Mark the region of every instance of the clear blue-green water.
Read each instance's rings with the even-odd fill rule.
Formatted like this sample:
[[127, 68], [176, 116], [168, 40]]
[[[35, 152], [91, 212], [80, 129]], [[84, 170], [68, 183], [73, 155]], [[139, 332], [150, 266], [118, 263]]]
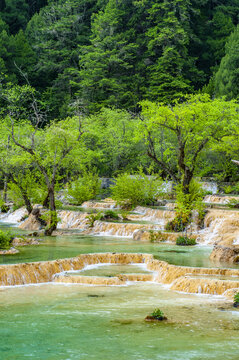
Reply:
[[[209, 256], [212, 250], [212, 247], [199, 246], [181, 247], [165, 243], [158, 243], [138, 242], [128, 238], [85, 236], [74, 234], [70, 235], [43, 238], [39, 246], [29, 246], [19, 247], [20, 253], [15, 255], [0, 255], [0, 264], [6, 264], [22, 262], [30, 262], [50, 260], [73, 257], [85, 253], [112, 252], [126, 252], [151, 253], [157, 258], [168, 262], [172, 264], [187, 266], [204, 267], [217, 267], [218, 264], [213, 263], [209, 260]], [[225, 264], [225, 268], [231, 265]], [[238, 265], [233, 265], [233, 267], [239, 267]]]
[[[204, 359], [227, 360], [239, 360], [239, 311], [220, 311], [221, 304], [219, 300], [211, 297], [180, 294], [164, 289], [160, 285], [146, 284], [138, 284], [124, 287], [99, 287], [77, 285], [71, 286], [55, 285], [28, 286], [1, 290], [0, 302], [0, 358], [5, 359], [64, 360], [92, 359], [99, 360], [154, 360], [158, 359], [171, 360], [199, 360]], [[168, 322], [154, 323], [146, 323], [143, 318], [157, 307], [161, 308], [168, 318]]]
[[[138, 283], [127, 286], [113, 287], [57, 284], [46, 284], [5, 288], [0, 288], [0, 359], [7, 360], [35, 359], [44, 360], [152, 360], [199, 360], [203, 359], [214, 360], [239, 360], [239, 311], [230, 305], [225, 305], [225, 299], [213, 296], [198, 296], [173, 292], [160, 285], [145, 283]], [[103, 237], [93, 237], [74, 234], [43, 239], [41, 245], [20, 247], [20, 253], [13, 256], [1, 256], [0, 264], [46, 260], [70, 257], [84, 253], [107, 252], [136, 252], [153, 253], [156, 257], [174, 264], [193, 266], [214, 266], [208, 258], [212, 248], [206, 247], [180, 247], [167, 244], [141, 243], [130, 239]], [[148, 323], [144, 321], [145, 316], [151, 313], [156, 308], [160, 308], [168, 318], [168, 322]], [[19, 233], [19, 229], [13, 229], [14, 232]], [[97, 268], [93, 272], [97, 276]]]

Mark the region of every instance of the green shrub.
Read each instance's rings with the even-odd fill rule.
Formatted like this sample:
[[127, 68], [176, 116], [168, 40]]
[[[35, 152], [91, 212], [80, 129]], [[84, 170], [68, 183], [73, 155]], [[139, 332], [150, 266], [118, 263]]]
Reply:
[[11, 208], [7, 205], [3, 203], [1, 206], [1, 212], [3, 213], [7, 213], [10, 209]]
[[97, 173], [93, 172], [85, 173], [87, 172], [85, 172], [82, 177], [68, 184], [67, 189], [68, 200], [73, 204], [76, 205], [80, 205], [85, 201], [91, 200], [95, 198], [100, 192], [100, 183], [99, 178]]
[[203, 190], [199, 184], [193, 180], [192, 180], [189, 186], [189, 192], [186, 194], [183, 190], [182, 184], [179, 184], [176, 188], [176, 204], [175, 208], [176, 216], [174, 219], [166, 224], [166, 230], [179, 232], [183, 231], [190, 222], [191, 218], [192, 210], [196, 210], [198, 214], [198, 218], [199, 224], [202, 224], [206, 213], [205, 209], [205, 205], [203, 202], [204, 194]]
[[227, 204], [228, 207], [231, 208], [239, 208], [239, 197], [237, 201], [237, 199], [230, 199], [230, 200]]
[[226, 185], [228, 186], [224, 186], [223, 189], [224, 193], [227, 194], [231, 194], [233, 191], [233, 187], [230, 185]]
[[86, 217], [87, 221], [87, 225], [88, 223], [89, 227], [93, 227], [94, 226], [94, 222], [97, 220], [101, 220], [101, 216], [103, 215], [102, 212], [99, 212], [90, 214]]
[[156, 309], [149, 315], [156, 319], [161, 320], [165, 318], [163, 311], [162, 311], [158, 308]]
[[189, 222], [189, 216], [183, 216], [186, 214], [179, 214], [172, 220], [167, 223], [165, 227], [165, 230], [169, 231], [180, 232], [184, 231]]
[[129, 212], [125, 210], [121, 210], [120, 213], [121, 216], [123, 220], [128, 220], [128, 218]]
[[150, 242], [163, 241], [165, 240], [163, 236], [161, 231], [159, 230], [149, 230], [150, 238]]
[[237, 292], [234, 296], [234, 306], [238, 306], [239, 304], [239, 292]]
[[9, 249], [11, 245], [13, 238], [12, 234], [9, 232], [5, 232], [1, 230], [0, 231], [0, 249]]
[[51, 226], [53, 225], [57, 226], [58, 222], [60, 222], [61, 221], [60, 216], [59, 218], [56, 211], [54, 211], [49, 210], [45, 212], [40, 216], [39, 215], [38, 219], [43, 226], [46, 226], [46, 229], [48, 229], [51, 221]]
[[160, 194], [160, 190], [162, 185], [162, 181], [159, 177], [154, 175], [150, 178], [145, 175], [141, 170], [136, 175], [130, 175], [129, 173], [125, 173], [118, 176], [114, 185], [111, 186], [112, 198], [117, 201], [120, 205], [127, 209], [131, 209], [138, 205], [152, 205], [157, 199]]
[[189, 238], [185, 236], [179, 236], [176, 240], [176, 245], [183, 246], [189, 246], [196, 245], [196, 240], [191, 238]]
[[114, 220], [118, 220], [120, 219], [117, 213], [111, 210], [107, 210], [101, 214], [100, 219], [101, 220], [108, 220], [110, 219]]

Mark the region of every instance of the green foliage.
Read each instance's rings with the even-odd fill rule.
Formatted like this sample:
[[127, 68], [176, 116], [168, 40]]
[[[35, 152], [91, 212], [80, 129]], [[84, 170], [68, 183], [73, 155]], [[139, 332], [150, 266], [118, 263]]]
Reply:
[[111, 210], [107, 210], [105, 211], [100, 211], [96, 213], [89, 214], [86, 218], [87, 218], [87, 225], [88, 223], [89, 227], [93, 227], [94, 226], [94, 222], [97, 220], [105, 221], [118, 220], [120, 219], [119, 215], [115, 212]]
[[156, 319], [161, 320], [165, 318], [163, 311], [158, 308], [157, 308], [149, 315]]
[[239, 71], [238, 73], [239, 55], [238, 51], [239, 43], [239, 25], [231, 35], [226, 45], [226, 54], [222, 59], [217, 73], [215, 77], [215, 88], [217, 96], [225, 96], [229, 100], [238, 97], [239, 93]]
[[158, 230], [149, 230], [150, 238], [150, 242], [163, 241], [166, 239], [162, 236], [162, 232]]
[[11, 245], [13, 238], [12, 234], [9, 232], [5, 232], [1, 230], [0, 231], [0, 249], [9, 249]]
[[16, 206], [20, 207], [25, 205], [24, 196], [27, 196], [33, 204], [42, 204], [42, 203], [46, 196], [47, 192], [46, 186], [44, 185], [43, 180], [39, 173], [26, 169], [27, 170], [21, 169], [23, 170], [14, 175], [13, 181], [8, 182], [8, 194], [9, 198], [13, 201]]
[[189, 246], [196, 245], [196, 240], [191, 238], [189, 238], [185, 236], [179, 236], [176, 240], [176, 245], [183, 246]]
[[87, 221], [87, 223], [91, 229], [94, 225], [94, 222], [101, 219], [102, 215], [103, 215], [102, 212], [99, 212], [90, 214], [86, 217]]
[[10, 209], [8, 205], [4, 204], [3, 203], [0, 207], [2, 213], [7, 213], [9, 210]]
[[68, 184], [67, 188], [68, 200], [72, 203], [76, 205], [80, 205], [85, 201], [93, 199], [99, 194], [100, 190], [100, 183], [98, 175], [95, 171], [89, 172], [85, 171], [82, 176], [75, 181], [72, 182]]
[[[108, 176], [112, 177], [112, 174], [118, 173], [124, 171], [131, 172], [137, 171], [140, 163], [145, 169], [149, 163], [148, 157], [144, 155], [146, 149], [143, 141], [139, 141], [135, 140], [135, 128], [137, 124], [137, 118], [128, 112], [123, 110], [115, 109], [103, 108], [100, 112], [86, 119], [85, 120], [88, 126], [88, 132], [85, 141], [88, 149], [94, 152], [94, 158], [91, 160], [95, 166], [98, 166], [101, 176]], [[94, 151], [97, 146], [97, 153]]]
[[222, 189], [225, 194], [239, 194], [239, 183], [232, 185], [230, 184], [223, 187]]
[[234, 296], [234, 304], [238, 305], [239, 303], [239, 292], [237, 292]]
[[237, 199], [230, 199], [228, 203], [227, 204], [228, 207], [231, 208], [239, 208], [239, 198]]
[[232, 185], [228, 185], [224, 187], [223, 190], [225, 194], [231, 194], [233, 192], [233, 188]]
[[[137, 102], [147, 98], [152, 101], [170, 102], [176, 99], [182, 99], [186, 93], [200, 90], [211, 79], [225, 53], [225, 43], [237, 24], [239, 11], [238, 0], [223, 0], [219, 1], [203, 0], [199, 1], [181, 0], [130, 0], [126, 1], [104, 0], [50, 0], [0, 0], [0, 72], [8, 75], [9, 79], [20, 85], [23, 80], [15, 66], [14, 61], [20, 67], [40, 93], [51, 119], [62, 118], [69, 114], [76, 99], [80, 101], [83, 112], [99, 110], [103, 106], [111, 106], [138, 111]], [[209, 93], [214, 94], [212, 88]]]
[[133, 176], [128, 173], [124, 173], [118, 176], [116, 179], [115, 185], [111, 185], [112, 198], [122, 205], [127, 204], [128, 208], [133, 208], [138, 205], [152, 205], [157, 199], [160, 193], [162, 184], [162, 180], [157, 176], [153, 175], [151, 177], [147, 177], [141, 170]]
[[165, 174], [171, 177], [175, 182], [179, 182], [182, 177], [184, 192], [188, 193], [188, 187], [193, 177], [197, 174], [201, 154], [209, 148], [215, 145], [221, 144], [220, 140], [227, 136], [236, 132], [238, 127], [239, 117], [237, 109], [237, 105], [235, 101], [226, 101], [222, 99], [216, 99], [212, 100], [209, 95], [205, 94], [187, 96], [187, 101], [183, 102], [177, 102], [172, 106], [163, 105], [162, 103], [153, 103], [149, 101], [145, 101], [141, 102], [142, 110], [142, 115], [139, 122], [137, 132], [139, 139], [145, 138], [148, 145], [148, 156], [163, 170]]
[[23, 206], [25, 204], [23, 199], [21, 195], [21, 193], [17, 185], [13, 184], [14, 183], [9, 183], [8, 195], [10, 200], [12, 200], [14, 204], [14, 208], [19, 208]]
[[4, 200], [0, 197], [0, 211], [3, 213], [7, 213], [10, 209], [10, 207], [9, 206], [5, 204]]
[[119, 216], [115, 211], [111, 210], [107, 210], [105, 211], [101, 214], [101, 215], [99, 219], [102, 220], [119, 220]]
[[179, 232], [183, 231], [190, 221], [193, 209], [197, 211], [198, 215], [199, 225], [203, 221], [205, 214], [205, 206], [203, 202], [204, 193], [200, 185], [196, 181], [191, 181], [189, 187], [188, 193], [183, 192], [183, 185], [181, 184], [177, 185], [176, 190], [176, 207], [175, 205], [176, 217], [172, 221], [168, 222], [166, 226], [166, 230], [170, 230], [174, 231]]
[[57, 215], [56, 211], [52, 211], [50, 210], [45, 212], [41, 215], [40, 220], [42, 220], [42, 222], [47, 224], [46, 229], [46, 231], [49, 227], [50, 226], [55, 226], [55, 228], [60, 220], [61, 220]]
[[121, 210], [120, 212], [120, 216], [121, 216], [123, 220], [128, 220], [129, 211], [125, 210]]

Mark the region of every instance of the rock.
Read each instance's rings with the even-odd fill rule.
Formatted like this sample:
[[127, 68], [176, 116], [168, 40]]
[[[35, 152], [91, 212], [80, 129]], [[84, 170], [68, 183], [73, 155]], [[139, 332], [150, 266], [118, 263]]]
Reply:
[[40, 215], [40, 209], [38, 208], [34, 208], [31, 213], [33, 215], [37, 217], [41, 216]]
[[11, 249], [5, 250], [0, 250], [0, 255], [13, 255], [19, 253], [19, 250], [18, 250], [13, 247], [9, 248]]
[[35, 245], [39, 245], [39, 239], [29, 238], [17, 238], [17, 237], [13, 239], [12, 243], [14, 246], [18, 246]]
[[35, 232], [37, 231], [34, 232], [27, 235], [30, 236], [34, 236], [35, 237], [40, 236], [40, 232]]
[[159, 230], [155, 230], [139, 229], [133, 233], [133, 240], [147, 241], [158, 242], [167, 241], [175, 243], [178, 236], [182, 233], [164, 232]]
[[155, 203], [154, 201], [154, 206], [162, 206], [162, 207], [166, 205], [167, 204], [167, 200], [163, 199], [158, 199]]
[[144, 320], [148, 322], [157, 322], [167, 320], [167, 317], [164, 316], [156, 318], [157, 317], [150, 316], [146, 316]]
[[[40, 230], [42, 227], [42, 225], [38, 218], [35, 215], [31, 214], [30, 215], [22, 224], [20, 224], [19, 228], [26, 230]], [[33, 211], [35, 210], [34, 208]], [[38, 210], [37, 208], [36, 210]]]
[[229, 300], [233, 300], [235, 295], [239, 292], [239, 288], [233, 288], [226, 290], [223, 294], [223, 296], [228, 298]]
[[166, 208], [166, 209], [170, 210], [174, 210], [175, 208], [175, 203], [171, 202], [167, 202], [165, 206]]
[[219, 245], [215, 245], [217, 246], [214, 246], [213, 250], [210, 256], [210, 260], [218, 262], [222, 262], [227, 263], [225, 262], [231, 263], [235, 263], [239, 262], [239, 247], [237, 246], [233, 246], [227, 247]]

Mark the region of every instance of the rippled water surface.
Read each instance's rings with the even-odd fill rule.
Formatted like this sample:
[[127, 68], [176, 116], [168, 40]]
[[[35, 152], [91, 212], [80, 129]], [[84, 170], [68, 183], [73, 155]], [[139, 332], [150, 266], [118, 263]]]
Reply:
[[[159, 285], [145, 284], [139, 284], [125, 287], [97, 287], [77, 285], [48, 285], [21, 287], [1, 290], [0, 303], [0, 359], [66, 359], [129, 360], [133, 359], [152, 360], [160, 359], [171, 360], [200, 359], [235, 360], [239, 358], [239, 312], [222, 311], [219, 298], [212, 297], [178, 294], [165, 289]], [[160, 307], [168, 318], [168, 322], [152, 323], [144, 322], [144, 317], [153, 311], [155, 307]]]
[[[0, 359], [7, 360], [35, 359], [44, 360], [76, 360], [80, 359], [109, 360], [199, 360], [203, 359], [214, 360], [239, 360], [239, 312], [222, 298], [214, 296], [192, 295], [174, 292], [158, 284], [138, 283], [125, 286], [114, 286], [108, 287], [96, 286], [53, 284], [0, 288]], [[156, 257], [174, 264], [196, 266], [215, 266], [208, 259], [211, 248], [195, 246], [189, 248], [174, 246], [168, 244], [142, 243], [127, 239], [104, 237], [86, 237], [73, 235], [45, 238], [40, 246], [21, 247], [18, 255], [1, 257], [1, 264], [55, 259], [75, 256], [83, 253], [106, 252], [138, 252], [153, 253]], [[156, 308], [160, 308], [168, 318], [168, 322], [148, 323], [144, 321], [145, 316], [151, 313]], [[97, 275], [97, 269], [94, 270], [90, 275]], [[100, 268], [103, 272], [108, 269]]]

